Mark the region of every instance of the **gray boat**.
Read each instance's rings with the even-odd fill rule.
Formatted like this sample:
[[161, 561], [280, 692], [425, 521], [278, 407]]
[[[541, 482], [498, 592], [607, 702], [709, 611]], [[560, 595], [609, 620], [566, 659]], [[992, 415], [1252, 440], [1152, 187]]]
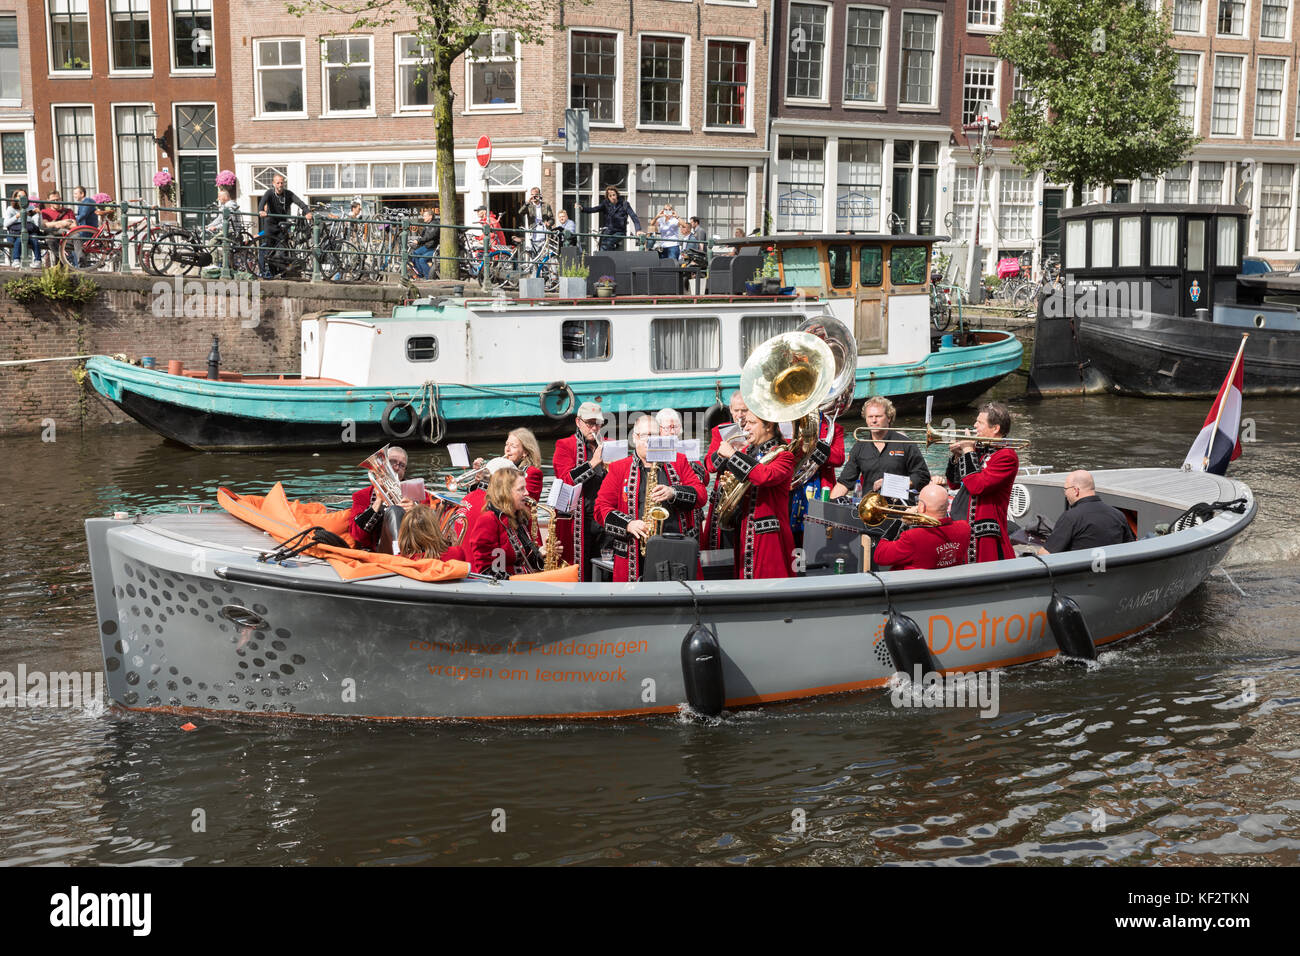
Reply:
[[[818, 576], [753, 582], [709, 581], [620, 584], [463, 581], [429, 584], [395, 576], [350, 583], [315, 558], [274, 565], [257, 559], [276, 542], [223, 511], [86, 521], [97, 614], [110, 698], [123, 709], [381, 719], [609, 717], [677, 712], [698, 689], [700, 655], [683, 653], [687, 632], [716, 634], [717, 695], [729, 709], [884, 687], [898, 669], [911, 672], [885, 635], [889, 610], [915, 621], [935, 667], [944, 672], [987, 670], [1056, 657], [1062, 645], [1046, 611], [1055, 593], [1076, 601], [1094, 645], [1101, 648], [1155, 626], [1205, 579], [1257, 513], [1251, 489], [1233, 479], [1166, 469], [1095, 471], [1097, 490], [1135, 524], [1138, 541], [1103, 549], [945, 569]], [[1012, 514], [1023, 528], [1061, 512], [1063, 474], [1023, 475], [1012, 498]], [[1196, 505], [1235, 501], [1238, 510], [1220, 507], [1180, 530], [1157, 531]]]

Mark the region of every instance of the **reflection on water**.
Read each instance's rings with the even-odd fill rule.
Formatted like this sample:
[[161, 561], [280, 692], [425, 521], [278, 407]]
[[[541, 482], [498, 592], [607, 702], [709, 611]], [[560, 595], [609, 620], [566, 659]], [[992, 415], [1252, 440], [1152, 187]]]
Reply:
[[[1217, 573], [1154, 631], [1104, 654], [1095, 668], [1053, 663], [1003, 672], [999, 716], [983, 721], [974, 710], [894, 709], [886, 692], [832, 698], [728, 715], [711, 727], [671, 718], [624, 722], [357, 726], [344, 723], [204, 721], [191, 733], [174, 717], [41, 709], [0, 710], [0, 862], [181, 863], [834, 863], [975, 864], [1028, 861], [1293, 864], [1300, 860], [1300, 734], [1297, 730], [1300, 613], [1295, 608], [1297, 541], [1288, 509], [1300, 400], [1249, 401], [1257, 439], [1231, 473], [1253, 485], [1261, 514], [1226, 561], [1232, 581]], [[0, 471], [10, 489], [35, 489], [9, 502], [10, 527], [22, 526], [0, 578], [0, 671], [100, 669], [81, 520], [117, 510], [168, 510], [181, 500], [210, 499], [219, 485], [256, 493], [281, 479], [292, 497], [344, 493], [361, 486], [356, 465], [366, 453], [205, 455], [178, 449], [133, 426], [41, 441], [3, 441]], [[1015, 432], [1035, 438], [1027, 461], [1065, 468], [1179, 463], [1204, 418], [1206, 404], [1101, 398], [1067, 399], [1020, 409]], [[448, 463], [433, 452], [415, 451], [410, 474]]]

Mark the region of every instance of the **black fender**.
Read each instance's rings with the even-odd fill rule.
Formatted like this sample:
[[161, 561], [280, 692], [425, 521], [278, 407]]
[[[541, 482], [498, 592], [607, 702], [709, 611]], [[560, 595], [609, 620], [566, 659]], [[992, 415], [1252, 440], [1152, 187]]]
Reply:
[[[393, 399], [387, 404], [381, 419], [381, 426], [386, 436], [399, 441], [408, 439], [418, 431], [421, 416], [417, 413], [411, 401], [404, 399]], [[409, 423], [405, 429], [400, 431], [393, 425], [393, 417], [401, 409], [405, 409], [409, 418]]]
[[918, 665], [922, 675], [938, 671], [938, 666], [915, 619], [891, 609], [887, 615], [883, 638], [896, 670], [905, 674], [908, 678], [915, 679]]
[[574, 412], [576, 405], [576, 398], [572, 389], [563, 380], [550, 383], [540, 394], [539, 401], [541, 412], [550, 420], [561, 420], [566, 418]]
[[1047, 610], [1047, 618], [1057, 645], [1060, 651], [1064, 656], [1086, 660], [1096, 660], [1097, 654], [1095, 643], [1083, 614], [1077, 603], [1071, 597], [1054, 593]]
[[706, 717], [718, 717], [722, 712], [725, 701], [725, 691], [721, 648], [712, 625], [695, 624], [688, 631], [681, 646], [681, 658], [683, 677], [687, 700], [693, 710]]

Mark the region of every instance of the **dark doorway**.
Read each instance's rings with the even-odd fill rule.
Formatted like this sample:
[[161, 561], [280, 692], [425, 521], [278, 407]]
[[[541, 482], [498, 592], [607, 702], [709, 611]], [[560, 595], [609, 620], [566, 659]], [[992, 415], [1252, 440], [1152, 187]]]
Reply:
[[[216, 202], [217, 190], [215, 183], [217, 172], [217, 158], [213, 156], [189, 156], [181, 155], [178, 160], [178, 175], [180, 191], [179, 206], [187, 208], [202, 209]], [[183, 214], [183, 223], [187, 228], [202, 218], [201, 214], [192, 212]]]
[[1041, 253], [1043, 260], [1054, 255], [1059, 257], [1061, 253], [1061, 229], [1059, 215], [1064, 205], [1065, 190], [1046, 188], [1043, 193], [1041, 220], [1042, 248]]
[[502, 227], [506, 229], [517, 229], [522, 227], [522, 223], [516, 222], [516, 214], [518, 210], [524, 203], [526, 194], [522, 192], [491, 192], [488, 205], [491, 212], [496, 215]]

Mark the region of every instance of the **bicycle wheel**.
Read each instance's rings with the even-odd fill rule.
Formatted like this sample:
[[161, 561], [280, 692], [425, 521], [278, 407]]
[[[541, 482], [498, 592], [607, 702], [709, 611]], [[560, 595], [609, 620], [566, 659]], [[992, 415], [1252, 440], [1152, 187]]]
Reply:
[[937, 331], [943, 332], [950, 328], [952, 320], [951, 309], [949, 302], [943, 294], [939, 294], [932, 301], [930, 313], [932, 321]]
[[1017, 287], [1014, 292], [1012, 298], [1013, 306], [1023, 309], [1033, 309], [1036, 305], [1036, 299], [1037, 285], [1031, 282], [1026, 282]]
[[190, 274], [194, 268], [193, 262], [182, 261], [181, 252], [189, 253], [190, 237], [180, 229], [172, 228], [166, 230], [143, 250], [143, 262], [147, 271], [158, 276], [184, 276]]
[[359, 251], [349, 242], [344, 241], [335, 243], [321, 252], [321, 272], [326, 282], [348, 282], [357, 281], [362, 275]]
[[87, 225], [73, 227], [64, 236], [59, 248], [59, 259], [69, 267], [84, 271], [97, 271], [114, 258], [112, 237], [101, 236], [98, 229]]
[[517, 289], [518, 285], [519, 274], [516, 261], [507, 250], [495, 250], [489, 254], [489, 276], [491, 283], [495, 286], [510, 291]]
[[544, 288], [547, 293], [552, 293], [558, 290], [560, 277], [559, 256], [555, 254], [548, 254], [539, 265], [539, 273], [544, 279]]

